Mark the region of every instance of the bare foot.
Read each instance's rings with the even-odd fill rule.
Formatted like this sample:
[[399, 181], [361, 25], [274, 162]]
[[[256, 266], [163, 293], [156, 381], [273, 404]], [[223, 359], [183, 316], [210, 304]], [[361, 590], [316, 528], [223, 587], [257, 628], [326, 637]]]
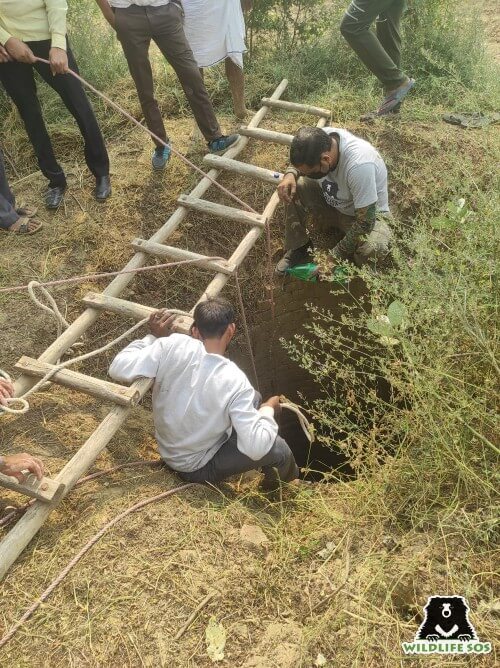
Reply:
[[23, 206], [16, 208], [16, 212], [19, 216], [23, 217], [34, 218], [37, 212], [37, 208], [23, 205]]

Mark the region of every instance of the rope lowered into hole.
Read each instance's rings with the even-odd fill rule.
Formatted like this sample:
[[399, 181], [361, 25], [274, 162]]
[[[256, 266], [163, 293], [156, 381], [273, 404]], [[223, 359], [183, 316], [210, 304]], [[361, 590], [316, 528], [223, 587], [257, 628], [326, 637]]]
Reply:
[[304, 433], [310, 444], [312, 444], [315, 439], [315, 428], [308, 420], [305, 416], [302, 408], [298, 404], [291, 402], [286, 396], [282, 395], [280, 397], [280, 406], [294, 413], [297, 417], [300, 425]]

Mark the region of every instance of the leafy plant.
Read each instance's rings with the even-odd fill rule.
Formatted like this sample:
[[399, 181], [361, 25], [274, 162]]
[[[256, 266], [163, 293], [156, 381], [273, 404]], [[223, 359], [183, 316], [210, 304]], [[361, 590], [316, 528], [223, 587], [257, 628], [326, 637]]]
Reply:
[[322, 388], [322, 397], [310, 405], [318, 430], [318, 439], [326, 446], [341, 450], [359, 475], [383, 480], [385, 504], [393, 507], [397, 520], [420, 524], [440, 506], [446, 508], [450, 498], [477, 508], [491, 504], [498, 483], [496, 466], [500, 453], [496, 437], [500, 428], [495, 412], [495, 388], [499, 379], [497, 317], [498, 301], [492, 289], [496, 276], [494, 230], [500, 207], [498, 195], [477, 196], [474, 186], [475, 207], [470, 205], [470, 196], [444, 203], [442, 215], [416, 220], [411, 227], [399, 226], [393, 269], [378, 273], [355, 269], [367, 288], [360, 298], [346, 288], [351, 302], [342, 306], [341, 314], [310, 307], [312, 319], [306, 334], [284, 344], [291, 357], [307, 370]]

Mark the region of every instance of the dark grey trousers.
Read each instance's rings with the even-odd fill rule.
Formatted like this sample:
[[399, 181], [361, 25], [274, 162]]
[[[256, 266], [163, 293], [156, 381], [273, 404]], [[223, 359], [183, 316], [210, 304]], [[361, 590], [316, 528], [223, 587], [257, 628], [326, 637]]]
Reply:
[[[237, 447], [237, 435], [234, 429], [231, 436], [221, 447], [210, 461], [201, 468], [193, 472], [178, 472], [181, 478], [190, 482], [202, 482], [216, 483], [235, 475], [241, 474], [249, 471], [262, 469], [264, 475], [273, 475], [276, 468], [280, 481], [289, 482], [299, 477], [299, 471], [292, 452], [284, 439], [278, 436], [270, 450], [262, 459], [256, 461], [251, 459], [239, 451]], [[254, 405], [257, 409], [262, 403], [262, 396], [256, 390], [255, 395]]]
[[15, 206], [15, 199], [7, 180], [2, 152], [0, 151], [0, 228], [7, 229], [19, 219], [19, 215], [16, 213]]
[[171, 2], [157, 7], [132, 5], [127, 8], [115, 8], [115, 29], [125, 55], [131, 75], [134, 80], [148, 129], [166, 143], [168, 138], [157, 101], [154, 96], [154, 86], [151, 65], [148, 54], [151, 40], [155, 42], [165, 58], [175, 71], [183, 88], [197, 123], [207, 142], [220, 137], [222, 133], [201, 74], [185, 35], [183, 25], [183, 10], [177, 2]]
[[251, 459], [239, 451], [237, 447], [237, 435], [234, 430], [230, 438], [225, 442], [210, 461], [201, 468], [193, 472], [179, 472], [180, 478], [190, 482], [203, 482], [216, 483], [235, 475], [254, 470], [262, 469], [264, 474], [271, 474], [271, 469], [277, 469], [278, 477], [284, 482], [289, 482], [299, 477], [299, 471], [292, 452], [284, 439], [278, 436], [269, 452], [261, 459], [256, 461]]

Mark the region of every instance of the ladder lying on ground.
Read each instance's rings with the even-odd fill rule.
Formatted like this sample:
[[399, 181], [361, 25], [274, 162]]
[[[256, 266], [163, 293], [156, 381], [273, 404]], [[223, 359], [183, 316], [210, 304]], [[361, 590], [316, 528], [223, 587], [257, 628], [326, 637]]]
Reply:
[[[45, 351], [37, 360], [23, 356], [15, 366], [22, 374], [15, 384], [16, 396], [21, 395], [50, 370], [52, 366], [97, 320], [102, 310], [141, 320], [157, 309], [122, 299], [118, 297], [134, 278], [134, 272], [146, 264], [150, 256], [175, 260], [198, 260], [198, 266], [214, 271], [215, 275], [200, 298], [199, 302], [218, 295], [253, 247], [274, 214], [279, 202], [276, 191], [270, 198], [261, 215], [211, 202], [201, 198], [212, 185], [212, 179], [217, 179], [222, 171], [232, 172], [277, 185], [282, 174], [235, 160], [252, 138], [288, 145], [292, 142], [292, 135], [258, 129], [259, 125], [271, 108], [311, 114], [319, 118], [317, 127], [324, 127], [331, 115], [328, 110], [279, 100], [289, 83], [283, 79], [270, 98], [262, 98], [263, 105], [246, 127], [241, 129], [242, 138], [222, 156], [206, 155], [203, 161], [212, 168], [188, 195], [181, 195], [178, 200], [179, 206], [165, 223], [149, 240], [135, 239], [131, 244], [136, 253], [123, 269], [133, 273], [119, 274], [101, 293], [91, 292], [83, 298], [86, 309]], [[88, 470], [126, 419], [132, 407], [136, 405], [153, 384], [152, 379], [140, 378], [128, 387], [91, 377], [82, 373], [65, 369], [56, 373], [49, 381], [115, 404], [96, 429], [56, 476], [55, 481], [61, 491], [50, 501], [35, 501], [0, 543], [0, 579], [5, 574], [44, 523], [52, 510]], [[180, 225], [190, 210], [239, 222], [251, 227], [228, 260], [220, 261], [182, 249], [163, 244]], [[188, 332], [193, 319], [179, 315], [175, 323], [180, 331]]]

